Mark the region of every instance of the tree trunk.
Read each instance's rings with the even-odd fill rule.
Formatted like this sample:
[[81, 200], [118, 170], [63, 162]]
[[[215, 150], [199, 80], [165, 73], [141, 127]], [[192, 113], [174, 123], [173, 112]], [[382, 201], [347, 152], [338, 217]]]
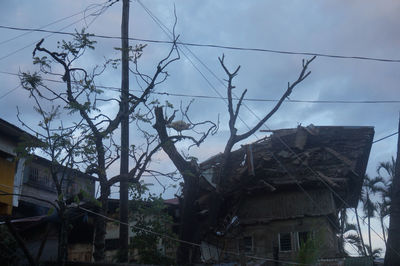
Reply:
[[[180, 240], [191, 243], [199, 243], [199, 225], [197, 217], [195, 202], [197, 198], [198, 192], [198, 178], [194, 178], [189, 181], [185, 181], [183, 192], [184, 196], [181, 209], [180, 234]], [[184, 243], [181, 242], [177, 250], [177, 265], [192, 265], [196, 257], [196, 247], [190, 244]]]
[[[184, 180], [183, 199], [181, 210], [180, 233], [180, 239], [186, 242], [198, 244], [199, 240], [199, 224], [197, 220], [195, 204], [198, 194], [198, 185], [200, 173], [198, 171], [197, 167], [190, 162], [186, 161], [177, 150], [173, 143], [169, 138], [166, 129], [166, 124], [167, 122], [164, 117], [162, 107], [156, 107], [155, 110], [156, 123], [153, 127], [157, 130], [161, 143], [163, 143], [162, 148], [182, 175]], [[177, 261], [178, 265], [188, 265], [192, 264], [196, 253], [193, 245], [181, 242], [177, 251]]]
[[380, 220], [382, 232], [383, 237], [385, 245], [386, 247], [387, 242], [386, 238], [386, 234], [384, 224], [383, 218], [384, 217], [380, 216]]
[[[230, 136], [225, 146], [221, 165], [219, 170], [220, 172], [217, 181], [216, 193], [222, 195], [226, 194], [227, 190], [229, 190], [225, 184], [231, 170], [230, 163], [231, 150], [235, 144], [249, 137], [253, 134], [276, 112], [287, 97], [289, 97], [296, 85], [303, 81], [311, 72], [307, 71], [308, 65], [315, 59], [315, 55], [312, 59], [303, 62], [303, 68], [297, 80], [290, 85], [290, 82], [287, 89], [273, 109], [268, 113], [252, 128], [244, 134], [237, 135], [237, 131], [235, 124], [238, 117], [241, 104], [247, 90], [243, 92], [235, 108], [233, 106], [232, 90], [236, 87], [232, 83], [233, 78], [238, 74], [240, 66], [233, 72], [228, 71], [224, 63], [224, 55], [219, 60], [228, 77], [227, 95], [228, 101], [229, 124]], [[166, 127], [167, 121], [164, 117], [162, 107], [155, 107], [156, 124], [152, 127], [156, 129], [160, 140], [162, 144], [162, 148], [174, 164], [183, 177], [185, 184], [189, 183], [187, 189], [191, 189], [191, 184], [198, 183], [200, 175], [199, 170], [189, 162], [185, 160], [175, 147], [175, 142], [180, 140], [189, 139], [194, 140], [194, 137], [186, 136], [175, 137], [171, 139], [166, 132]], [[196, 234], [200, 234], [200, 227], [198, 223], [194, 206], [193, 206], [198, 193], [188, 193], [184, 191], [184, 196], [183, 211], [181, 219], [181, 234], [182, 240], [188, 239], [197, 244], [200, 238], [196, 239]], [[185, 244], [181, 244], [178, 250], [178, 264], [190, 262], [194, 256], [189, 254], [189, 247]], [[208, 218], [214, 218], [215, 223], [223, 211], [221, 201], [214, 204], [211, 208], [215, 209], [215, 216]], [[199, 142], [193, 141], [198, 145], [205, 139]], [[173, 120], [174, 115], [169, 119]], [[208, 135], [203, 135], [204, 138]]]
[[59, 266], [63, 266], [66, 264], [68, 256], [68, 217], [66, 217], [65, 210], [65, 205], [61, 205], [63, 206], [60, 206], [59, 215], [60, 223], [58, 239], [58, 251], [57, 262]]
[[[105, 246], [106, 224], [106, 219], [100, 216], [96, 216], [95, 221], [95, 229], [94, 250], [95, 248], [93, 255], [95, 261], [97, 262], [104, 261], [105, 255]], [[108, 194], [102, 192], [102, 195], [100, 200], [102, 205], [98, 212], [99, 212], [100, 215], [104, 216], [107, 214], [108, 206]]]
[[[395, 170], [395, 174], [393, 180], [392, 186], [393, 186], [391, 194], [390, 218], [386, 251], [384, 265], [387, 266], [396, 265], [400, 265], [400, 134], [398, 134], [397, 154]], [[400, 119], [398, 129], [400, 131]]]
[[357, 207], [355, 207], [355, 211], [356, 217], [357, 222], [358, 232], [361, 242], [363, 255], [365, 256], [367, 255], [365, 247], [365, 245], [362, 234], [361, 229]]
[[[371, 235], [371, 231], [370, 218], [371, 218], [368, 212], [367, 216], [368, 214], [367, 218], [368, 216], [368, 230], [369, 246], [369, 256], [372, 256], [372, 248]], [[369, 196], [367, 191], [367, 199], [369, 202]]]

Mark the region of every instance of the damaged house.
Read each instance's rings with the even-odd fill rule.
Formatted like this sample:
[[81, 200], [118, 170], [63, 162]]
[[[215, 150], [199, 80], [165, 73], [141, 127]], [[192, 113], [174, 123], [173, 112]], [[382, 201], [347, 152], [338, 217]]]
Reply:
[[[252, 256], [266, 258], [270, 260], [293, 261], [297, 259], [299, 252], [308, 240], [315, 241], [319, 258], [337, 258], [342, 257], [339, 246], [339, 212], [347, 208], [356, 208], [359, 199], [374, 134], [373, 127], [319, 126], [311, 126], [272, 131], [270, 136], [232, 152], [233, 169], [227, 180], [218, 180], [218, 171], [222, 156], [217, 155], [200, 164], [203, 174], [200, 184], [200, 194], [197, 200], [198, 211], [201, 228], [202, 249], [201, 247], [202, 260], [208, 262], [216, 261], [223, 262], [236, 261], [244, 256]], [[216, 183], [224, 183], [224, 190], [221, 197], [215, 196]]]

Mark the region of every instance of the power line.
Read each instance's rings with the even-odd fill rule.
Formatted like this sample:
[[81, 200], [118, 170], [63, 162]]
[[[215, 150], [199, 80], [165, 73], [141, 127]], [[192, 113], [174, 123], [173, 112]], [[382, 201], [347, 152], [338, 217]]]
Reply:
[[[288, 99], [284, 102], [293, 103], [301, 103], [324, 104], [396, 104], [400, 103], [400, 100], [310, 100], [292, 99]], [[228, 97], [218, 96], [203, 95], [193, 94], [188, 94], [165, 92], [153, 92], [154, 94], [161, 95], [177, 97], [183, 97], [205, 99], [214, 99], [218, 100], [222, 99], [226, 100]], [[252, 98], [244, 98], [243, 101], [254, 102], [276, 102], [280, 99], [274, 99]], [[99, 88], [108, 89], [120, 92], [121, 89], [119, 87], [103, 85], [95, 85]], [[50, 79], [43, 78], [43, 80], [51, 82], [62, 83], [66, 83], [60, 80]], [[18, 74], [5, 71], [0, 71], [1, 74], [6, 74], [16, 76], [21, 76]], [[130, 92], [141, 92], [141, 90], [130, 89]], [[233, 97], [233, 100], [239, 100], [239, 97]]]
[[[277, 163], [283, 168], [290, 177], [294, 180], [296, 184], [302, 192], [306, 194], [306, 195], [311, 201], [318, 209], [322, 210], [321, 206], [316, 202], [315, 202], [311, 196], [306, 190], [298, 181], [289, 171], [279, 159], [272, 153], [272, 156]], [[200, 58], [199, 58], [194, 54], [193, 54], [214, 77], [225, 87], [226, 87], [224, 83], [207, 65], [202, 62]], [[261, 118], [250, 108], [243, 102], [242, 101], [243, 106], [253, 115], [259, 120], [261, 120]], [[332, 225], [335, 225], [334, 221], [328, 216], [330, 215], [325, 215], [326, 218], [330, 221]], [[236, 97], [237, 101], [239, 99], [235, 93], [233, 91], [233, 95]], [[349, 245], [354, 249], [355, 249], [358, 254], [358, 252], [353, 245]], [[263, 126], [267, 128], [269, 127], [265, 124]], [[288, 97], [287, 100], [291, 100]], [[258, 139], [256, 135], [254, 136]]]
[[[169, 239], [173, 241], [190, 245], [198, 247], [202, 246], [199, 244], [175, 238], [165, 234], [156, 232], [148, 229], [131, 224], [123, 222], [117, 219], [112, 218], [94, 211], [88, 209], [80, 206], [77, 207], [77, 208], [103, 218], [110, 221], [129, 226], [147, 233], [153, 234], [161, 237]], [[284, 263], [294, 265], [310, 265], [312, 264], [296, 263], [298, 262], [286, 261], [276, 260], [269, 258], [260, 257], [245, 255], [246, 257], [261, 260], [271, 261]], [[240, 256], [242, 254], [227, 251], [223, 251], [225, 252], [234, 255]]]
[[[147, 7], [146, 8], [140, 0], [136, 1], [140, 4], [151, 17], [161, 28], [165, 33], [169, 36], [167, 32], [165, 31], [169, 31], [168, 29]], [[226, 87], [223, 81], [198, 57], [188, 48], [184, 46], [210, 73], [225, 87]], [[256, 118], [260, 119], [257, 114], [244, 103], [243, 104]], [[304, 192], [312, 199], [311, 197], [301, 185], [296, 182], [302, 190]], [[240, 118], [240, 116], [238, 116], [245, 126], [250, 129], [250, 128], [247, 123]], [[223, 99], [223, 98], [219, 92], [212, 86], [211, 86], [214, 91]], [[207, 78], [199, 71], [200, 73], [208, 82], [211, 85]], [[256, 134], [252, 134], [258, 139], [259, 139]], [[275, 157], [276, 160], [281, 164], [282, 164], [279, 160]], [[192, 64], [198, 71], [198, 68], [192, 63]], [[162, 27], [163, 25], [166, 29], [166, 30]], [[238, 98], [235, 94], [233, 95], [237, 98]], [[263, 126], [267, 127], [265, 124]], [[186, 55], [185, 56], [189, 59]], [[192, 62], [191, 60], [188, 61]]]
[[0, 96], [0, 100], [4, 98], [11, 93], [21, 87], [21, 84], [19, 84], [19, 85], [14, 88], [13, 88], [4, 94]]
[[[339, 200], [343, 202], [346, 207], [351, 209], [354, 213], [355, 212], [349, 205], [346, 201], [344, 201], [342, 197], [332, 189], [322, 177], [310, 167], [311, 166], [306, 165], [309, 170], [325, 185]], [[303, 161], [297, 153], [279, 136], [278, 137], [278, 138], [285, 147], [290, 150], [290, 152], [296, 156], [302, 163]], [[140, 0], [137, 0], [140, 4], [153, 19], [154, 20], [153, 16], [154, 16], [144, 5]], [[259, 116], [250, 108], [244, 103], [243, 104], [256, 118], [260, 120]], [[223, 84], [225, 84], [206, 66], [205, 66], [208, 71], [212, 73], [215, 78]], [[383, 240], [383, 238], [376, 232], [374, 228], [371, 227], [372, 231], [380, 238]], [[249, 127], [243, 120], [242, 122], [249, 128]], [[263, 127], [269, 128], [265, 123]], [[200, 59], [197, 56], [196, 58], [202, 63]], [[216, 93], [220, 96], [221, 96], [219, 92]], [[155, 22], [158, 24], [161, 22]], [[256, 135], [254, 136], [258, 139]], [[238, 97], [235, 95], [234, 93], [235, 97]], [[164, 28], [163, 31], [165, 32]], [[162, 28], [160, 25], [159, 26]], [[393, 247], [388, 247], [391, 248]]]
[[[340, 58], [346, 58], [351, 59], [349, 58], [356, 59], [373, 60], [377, 61], [392, 62], [399, 62], [400, 60], [379, 59], [374, 58], [358, 57], [351, 57], [341, 56], [331, 55], [327, 55], [312, 53], [300, 53], [294, 52], [276, 51], [268, 50], [264, 49], [264, 52], [273, 52], [290, 54], [294, 54], [311, 55], [315, 55], [331, 57]], [[240, 48], [236, 47], [238, 49], [250, 49], [248, 48]], [[260, 50], [261, 52], [261, 49], [259, 49], [251, 48], [254, 50]], [[189, 45], [191, 44], [184, 43], [180, 43], [183, 44]], [[211, 48], [211, 45], [202, 45], [205, 46], [210, 46]], [[222, 46], [218, 48], [223, 48]], [[173, 42], [169, 42], [167, 43], [171, 43]], [[230, 47], [233, 48], [235, 48], [234, 47]], [[215, 47], [217, 47], [216, 45]], [[226, 46], [225, 48], [227, 48]]]
[[[172, 41], [175, 42], [173, 32], [166, 27], [149, 9], [139, 0], [136, 1], [142, 6], [142, 7], [146, 12], [153, 20]], [[192, 59], [178, 46], [177, 47], [191, 64], [207, 83], [222, 100], [226, 103], [227, 101], [210, 81], [203, 73], [194, 63]], [[240, 115], [238, 115], [238, 119], [250, 130], [251, 129], [248, 124], [244, 121]], [[195, 54], [189, 49], [189, 48], [184, 45], [182, 46], [193, 55]], [[194, 57], [204, 66], [205, 65], [198, 57]], [[206, 68], [210, 73], [210, 69], [206, 67]], [[257, 137], [256, 133], [253, 135]], [[216, 76], [213, 72], [214, 76]]]
[[[295, 178], [295, 177], [282, 162], [277, 158], [273, 152], [271, 154], [273, 159], [278, 163], [295, 183], [299, 188], [307, 197], [321, 212], [322, 213], [324, 213], [324, 211], [322, 207], [317, 203], [307, 191], [299, 182], [297, 178]], [[336, 230], [341, 231], [339, 230], [340, 228], [339, 227], [327, 213], [325, 216], [327, 219]], [[354, 246], [350, 244], [350, 245], [358, 254], [358, 250], [356, 250]], [[344, 237], [343, 240], [345, 241]]]
[[400, 132], [396, 132], [394, 133], [393, 133], [384, 137], [381, 138], [372, 142], [373, 144], [388, 138], [398, 134]]
[[[300, 52], [284, 50], [278, 50], [262, 48], [241, 47], [224, 45], [213, 44], [209, 44], [189, 42], [183, 42], [177, 41], [176, 44], [189, 46], [193, 47], [214, 48], [229, 50], [245, 51], [270, 53], [292, 55], [315, 56], [338, 59], [343, 59], [362, 60], [383, 62], [390, 63], [400, 63], [400, 59], [379, 58], [375, 57], [363, 56], [350, 56], [334, 54], [330, 54], [314, 52]], [[0, 28], [12, 30], [25, 31], [30, 31], [41, 32], [64, 35], [75, 35], [71, 32], [45, 30], [38, 28], [26, 28], [0, 25]], [[168, 44], [173, 44], [174, 41], [137, 38], [129, 37], [128, 39], [133, 41], [137, 41], [149, 43]], [[91, 34], [92, 37], [106, 39], [122, 39], [118, 36], [114, 36], [95, 34]]]
[[[105, 7], [104, 8], [104, 4], [99, 10], [99, 12], [96, 12], [96, 11], [88, 15], [86, 15], [82, 18], [71, 23], [64, 27], [63, 27], [58, 31], [47, 31], [42, 29], [38, 30], [39, 31], [51, 33], [42, 38], [44, 38], [44, 39], [49, 37], [60, 32], [65, 29], [73, 25], [78, 23], [83, 20], [87, 20], [85, 19], [90, 16], [95, 16], [95, 17], [91, 23], [90, 21], [90, 24], [111, 5], [112, 4], [110, 4]], [[31, 43], [30, 43], [27, 45], [17, 49], [1, 57], [0, 56], [0, 61], [13, 55], [31, 46], [36, 44], [39, 40], [36, 41]], [[1, 25], [0, 27], [1, 29]]]
[[[56, 24], [60, 22], [76, 16], [92, 9], [96, 7], [98, 5], [93, 5], [86, 8], [86, 9], [79, 12], [73, 14], [69, 16], [59, 19], [38, 28], [38, 30], [41, 30], [49, 26]], [[4, 44], [19, 38], [23, 36], [25, 36], [35, 31], [29, 31], [24, 33], [23, 33], [8, 39], [0, 42], [0, 45]], [[105, 3], [99, 5], [103, 5], [108, 2], [103, 2]]]
[[[389, 104], [400, 103], [400, 100], [303, 100], [291, 99], [287, 99], [286, 102], [295, 103], [303, 103], [326, 104]], [[221, 99], [221, 97], [205, 95], [199, 95], [183, 94], [164, 92], [154, 92], [155, 94], [171, 96], [182, 97], [200, 98], [207, 99]], [[244, 98], [243, 101], [256, 102], [278, 102], [278, 99], [270, 99], [250, 98]], [[239, 97], [233, 97], [232, 100], [239, 100]], [[227, 97], [222, 97], [222, 99], [227, 99]]]
[[[139, 0], [137, 1], [149, 15], [162, 29], [168, 36], [170, 35], [165, 31], [169, 31], [170, 34], [172, 34], [168, 29], [151, 11]], [[216, 74], [198, 57], [188, 48], [184, 45], [183, 45], [206, 69], [209, 72], [225, 87], [226, 87], [222, 80], [220, 80]], [[188, 57], [184, 54], [189, 60], [195, 68], [195, 69], [199, 71], [203, 78], [205, 78], [209, 85], [211, 85], [211, 88], [216, 92], [220, 99], [223, 99], [226, 103], [226, 98], [223, 97], [209, 81], [205, 76], [193, 63]], [[296, 182], [299, 185], [303, 192], [305, 192], [308, 197], [314, 202], [310, 195], [307, 192], [301, 185]], [[239, 118], [248, 129], [250, 129], [249, 125], [243, 120], [238, 116]], [[253, 134], [257, 139], [259, 139], [257, 135]], [[273, 156], [277, 161], [277, 159], [273, 154]], [[164, 26], [164, 30], [162, 26]]]

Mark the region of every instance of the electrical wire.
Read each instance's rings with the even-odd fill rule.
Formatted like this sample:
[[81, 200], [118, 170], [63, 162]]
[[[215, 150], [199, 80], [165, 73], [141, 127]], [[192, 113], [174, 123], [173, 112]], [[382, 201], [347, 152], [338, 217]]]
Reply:
[[[323, 104], [396, 104], [400, 103], [400, 100], [309, 100], [291, 99], [287, 99], [286, 102], [291, 103], [300, 103]], [[159, 92], [155, 91], [154, 94], [161, 95], [177, 97], [197, 98], [202, 99], [214, 99], [218, 100], [222, 99], [227, 100], [227, 97], [219, 96], [202, 95], [188, 94], [177, 93], [165, 92]], [[251, 98], [244, 98], [243, 101], [252, 102], [278, 102], [280, 99], [273, 99]], [[112, 90], [118, 92], [122, 90], [118, 87], [102, 85], [95, 85], [99, 88]], [[16, 73], [13, 73], [5, 71], [0, 71], [0, 74], [6, 74], [20, 77], [20, 75]], [[43, 78], [43, 80], [51, 82], [60, 83], [66, 83], [60, 80], [50, 79]], [[141, 90], [130, 89], [129, 92], [141, 92]], [[239, 97], [233, 97], [233, 100], [239, 100]]]
[[393, 133], [384, 137], [381, 138], [372, 142], [373, 144], [381, 141], [393, 136], [398, 134], [400, 132], [397, 132]]
[[[331, 55], [327, 55], [312, 53], [300, 53], [290, 52], [278, 51], [274, 51], [280, 53], [292, 54], [311, 55], [326, 56], [328, 57], [343, 58], [362, 59], [367, 60], [371, 60], [389, 62], [400, 62], [400, 60], [394, 60], [382, 59], [359, 57], [348, 57]], [[393, 135], [397, 134], [397, 132], [393, 134], [382, 139], [380, 139], [374, 142], [374, 143], [382, 140]], [[240, 48], [236, 47], [238, 49], [249, 49], [247, 48]], [[259, 49], [252, 48], [250, 49], [257, 50], [261, 50]], [[189, 45], [191, 44], [184, 43], [180, 43], [183, 44]], [[208, 45], [202, 45], [205, 46], [210, 46]], [[218, 48], [222, 48], [224, 47], [220, 47]], [[235, 48], [234, 47], [230, 47], [233, 48]], [[171, 43], [173, 42], [168, 42]], [[265, 51], [267, 51], [266, 49]], [[1, 61], [1, 57], [0, 59]]]
[[[139, 3], [152, 18], [153, 20], [157, 20], [156, 22], [168, 36], [169, 36], [167, 32], [165, 31], [169, 31], [172, 36], [172, 34], [164, 24], [146, 7], [144, 5], [140, 0], [136, 1]], [[194, 53], [187, 48], [192, 55], [211, 73], [225, 88], [226, 86], [223, 81], [219, 79], [217, 75], [205, 64], [203, 63], [201, 59], [197, 57]], [[305, 194], [312, 200], [312, 198], [302, 186], [297, 181], [296, 183]], [[244, 106], [254, 115], [259, 119], [260, 119], [252, 110], [243, 103]], [[213, 90], [221, 97], [219, 98], [223, 98], [219, 92], [213, 87]], [[250, 128], [242, 119], [242, 121], [246, 126], [246, 127], [250, 129]], [[273, 156], [278, 162], [278, 163], [282, 164], [274, 155]], [[256, 134], [254, 134], [257, 140], [258, 139], [259, 139]], [[353, 248], [355, 247], [351, 245], [352, 249]], [[205, 76], [201, 73], [203, 77]], [[330, 223], [334, 224], [332, 221]], [[235, 94], [236, 98], [238, 97]], [[330, 218], [327, 215], [328, 219]], [[162, 26], [164, 26], [164, 30], [163, 28]], [[285, 169], [287, 169], [286, 166]], [[319, 207], [318, 204], [317, 207]]]
[[[71, 23], [66, 26], [59, 29], [60, 32], [61, 31], [84, 20], [86, 20], [86, 18], [93, 15], [95, 16], [94, 21], [101, 13], [105, 12], [104, 6], [99, 9], [103, 12], [100, 13], [96, 11], [88, 15], [86, 15], [82, 18]], [[40, 40], [37, 40], [27, 45], [17, 49], [1, 57], [0, 56], [0, 61], [5, 59], [31, 46], [36, 44]], [[47, 32], [51, 33], [42, 38], [45, 39], [57, 33], [58, 31], [53, 31], [55, 32], [49, 31]], [[44, 32], [46, 31], [44, 30], [39, 30]]]
[[[310, 100], [302, 100], [288, 99], [287, 102], [297, 103], [301, 102], [302, 103], [342, 103], [340, 104], [349, 103], [365, 104], [386, 103], [400, 103], [400, 101], [394, 100], [358, 100], [360, 101], [352, 100], [351, 101], [345, 100], [331, 100], [333, 101], [325, 100], [316, 100], [318, 101]], [[221, 97], [213, 96], [201, 95], [197, 95], [181, 94], [165, 92], [153, 92], [154, 94], [161, 95], [181, 97], [199, 98], [210, 99], [221, 99]], [[244, 98], [243, 101], [252, 101], [271, 102], [275, 102], [279, 99], [260, 99]], [[371, 142], [374, 144], [381, 141], [398, 134], [398, 132], [396, 132]], [[120, 91], [120, 88], [111, 86], [105, 86], [97, 85], [96, 87], [100, 88], [109, 89], [117, 91]], [[0, 100], [15, 90], [22, 86], [18, 84], [18, 86], [12, 89], [0, 97]], [[65, 82], [57, 80], [51, 79], [42, 79], [47, 81], [59, 83], [63, 83]], [[3, 74], [7, 74], [17, 76], [21, 76], [18, 74], [4, 71], [0, 71]], [[141, 91], [139, 90], [130, 90], [130, 92]], [[238, 98], [233, 98], [234, 100], [238, 100]], [[226, 100], [226, 97], [222, 97], [222, 98]]]
[[[348, 56], [344, 55], [332, 54], [313, 52], [300, 52], [284, 50], [279, 50], [260, 48], [242, 47], [232, 46], [213, 44], [207, 44], [188, 42], [182, 42], [178, 41], [176, 44], [189, 46], [193, 47], [214, 48], [230, 50], [243, 51], [258, 52], [291, 55], [316, 56], [328, 58], [339, 59], [346, 59], [359, 60], [374, 61], [390, 63], [400, 63], [400, 59], [381, 58], [365, 56]], [[26, 28], [0, 25], [0, 28], [12, 30], [24, 31], [28, 31], [43, 32], [64, 35], [75, 35], [71, 32], [64, 32], [60, 30], [56, 31], [46, 30], [34, 28]], [[128, 39], [134, 41], [138, 41], [148, 43], [169, 44], [173, 44], [173, 41], [136, 38], [129, 37]], [[103, 35], [95, 34], [91, 34], [92, 37], [106, 39], [121, 39], [121, 37], [115, 36]]]
[[[90, 10], [96, 7], [96, 5], [94, 5], [86, 8], [86, 9], [68, 16], [54, 21], [38, 28], [38, 30], [42, 30], [45, 28], [53, 25], [63, 21], [81, 14]], [[28, 31], [24, 33], [23, 33], [8, 39], [0, 42], [0, 45], [4, 44], [19, 38], [30, 34], [37, 31]], [[99, 5], [103, 5], [108, 2], [107, 0], [107, 2]]]
[[[349, 208], [357, 215], [354, 210], [350, 207], [348, 203], [342, 199], [342, 197], [335, 192], [326, 182], [326, 181], [321, 178], [312, 168], [307, 165], [307, 168], [326, 186], [338, 199], [344, 203], [347, 208]], [[278, 136], [279, 140], [302, 162], [303, 160], [299, 157], [297, 153], [292, 150], [287, 144], [280, 136]], [[243, 107], [244, 105], [256, 118], [260, 120], [260, 119], [257, 114], [243, 103]], [[136, 2], [140, 3], [147, 13], [149, 13], [143, 3], [139, 0]], [[382, 236], [380, 236], [371, 226], [372, 231], [380, 238], [383, 240]], [[270, 129], [265, 123], [264, 125], [265, 127], [270, 130]], [[219, 80], [215, 74], [213, 75]], [[150, 16], [154, 16], [155, 15], [149, 14]], [[249, 128], [249, 126], [245, 124], [248, 128]], [[255, 137], [258, 139], [257, 135]], [[218, 95], [220, 95], [219, 92]], [[394, 251], [397, 253], [395, 250]]]
[[[177, 242], [201, 248], [201, 245], [199, 244], [175, 238], [165, 234], [156, 232], [148, 229], [144, 228], [131, 224], [123, 222], [117, 219], [112, 218], [99, 213], [80, 206], [76, 207], [87, 212], [103, 218], [110, 221], [128, 226], [142, 231], [148, 233], [155, 235]], [[279, 262], [294, 265], [310, 265], [312, 264], [296, 263], [298, 262], [287, 261], [275, 260], [271, 258], [267, 258], [255, 256], [245, 255], [247, 257], [256, 259], [261, 260]], [[226, 253], [229, 253], [233, 255], [239, 256], [242, 254], [226, 251]]]
[[[304, 161], [279, 135], [277, 136], [279, 140], [296, 158], [297, 159], [305, 165], [307, 169], [309, 169], [314, 176], [317, 177], [322, 184], [331, 191], [332, 194], [344, 204], [344, 206], [352, 212], [362, 220], [363, 220], [364, 222], [365, 218], [364, 219], [359, 215], [358, 215], [352, 207], [335, 191], [334, 191], [328, 183], [313, 169], [307, 164]], [[372, 225], [370, 225], [371, 231], [373, 231], [375, 234], [377, 236], [383, 241], [385, 242], [383, 237], [375, 230]], [[390, 248], [398, 255], [400, 256], [396, 250], [392, 247], [388, 246]], [[270, 130], [270, 129], [266, 124], [265, 126]]]
[[[176, 46], [179, 50], [186, 58], [207, 83], [212, 90], [226, 103], [227, 103], [227, 101], [205, 75], [194, 63], [192, 59], [181, 49], [180, 50], [180, 46]], [[173, 33], [153, 14], [140, 0], [136, 0], [142, 7], [146, 12], [153, 20], [171, 40], [171, 41], [175, 41], [174, 38]], [[250, 130], [251, 129], [249, 126], [239, 114], [238, 116], [239, 120]], [[183, 45], [189, 52], [193, 54], [190, 50], [189, 48], [185, 47], [185, 45]], [[257, 137], [257, 133], [253, 135]]]
[[21, 84], [19, 84], [19, 85], [9, 90], [9, 91], [4, 94], [0, 96], [0, 100], [4, 98], [8, 95], [15, 91], [16, 90], [21, 87]]

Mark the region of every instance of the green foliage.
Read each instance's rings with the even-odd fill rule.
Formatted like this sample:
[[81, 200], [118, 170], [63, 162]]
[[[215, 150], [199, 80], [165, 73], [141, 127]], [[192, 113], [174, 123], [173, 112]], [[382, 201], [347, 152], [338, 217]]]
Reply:
[[298, 259], [297, 261], [302, 264], [308, 265], [312, 265], [316, 263], [321, 253], [321, 249], [322, 249], [321, 245], [323, 242], [320, 235], [316, 233], [314, 238], [310, 233], [310, 235], [305, 242], [301, 241], [300, 245], [300, 249], [298, 253]]
[[35, 57], [37, 56], [33, 57], [33, 64], [35, 65], [39, 65], [43, 70], [46, 69], [50, 71], [51, 69], [51, 65], [50, 67], [51, 61], [52, 60], [49, 60], [47, 56], [39, 57]]
[[[143, 52], [143, 49], [148, 45], [146, 44], [136, 44], [138, 45], [128, 47], [129, 57], [129, 61], [131, 61], [135, 64], [137, 63], [138, 59], [142, 56]], [[120, 58], [118, 59], [116, 59], [110, 60], [111, 64], [113, 68], [117, 68], [121, 60]], [[122, 48], [118, 47], [113, 48], [118, 51], [122, 51]]]
[[74, 202], [79, 205], [80, 201], [80, 199], [78, 195], [78, 194], [74, 196]]
[[169, 108], [173, 109], [174, 107], [172, 103], [171, 103], [167, 100], [165, 101], [165, 105], [168, 109]]
[[160, 101], [159, 103], [158, 99], [156, 99], [152, 100], [149, 104], [150, 105], [156, 105], [156, 106], [160, 105]]
[[162, 198], [151, 193], [149, 193], [148, 184], [138, 183], [131, 186], [131, 197], [134, 199], [130, 201], [130, 211], [135, 225], [131, 228], [134, 234], [134, 236], [131, 241], [131, 247], [138, 251], [138, 255], [135, 259], [138, 263], [162, 265], [173, 265], [173, 259], [166, 257], [159, 248], [161, 243], [166, 248], [173, 248], [174, 242], [167, 238], [161, 236], [161, 235], [176, 238], [176, 237], [172, 232], [172, 217], [167, 212]]
[[97, 41], [90, 40], [89, 37], [94, 35], [85, 32], [85, 29], [82, 29], [81, 32], [76, 31], [73, 41], [64, 41], [58, 42], [58, 48], [60, 48], [66, 52], [70, 53], [74, 56], [76, 56], [80, 53], [82, 49], [88, 48], [93, 50], [94, 49], [95, 49], [94, 45]]
[[[23, 88], [30, 91], [35, 90], [37, 90], [37, 87], [42, 84], [42, 77], [36, 72], [35, 71], [32, 75], [28, 72], [23, 72], [21, 73], [20, 74], [20, 78], [21, 84]], [[34, 63], [36, 60], [35, 58]]]
[[2, 266], [6, 266], [19, 265], [18, 262], [19, 262], [19, 258], [16, 251], [18, 247], [17, 243], [13, 237], [9, 232], [6, 226], [4, 225], [0, 225], [0, 263]]
[[371, 224], [370, 220], [375, 217], [378, 212], [378, 205], [376, 201], [372, 196], [385, 190], [385, 182], [383, 178], [379, 176], [377, 177], [371, 178], [367, 175], [365, 175], [362, 189], [361, 194], [361, 201], [363, 204], [363, 208], [364, 216], [367, 220], [368, 232], [368, 236], [369, 244], [367, 249], [370, 256], [373, 256], [375, 250], [372, 248], [371, 231]]
[[139, 110], [138, 112], [132, 114], [131, 117], [134, 121], [136, 120], [146, 123], [151, 124], [152, 122], [152, 121], [148, 116], [147, 114], [141, 114]]
[[50, 216], [55, 213], [55, 209], [53, 206], [51, 209], [50, 207], [47, 213], [47, 216]]
[[357, 252], [359, 255], [363, 255], [364, 253], [362, 243], [360, 238], [358, 234], [350, 233], [351, 234], [347, 234], [345, 238], [347, 243], [357, 248]]
[[380, 258], [383, 250], [381, 249], [383, 248], [375, 248], [377, 249], [373, 249], [372, 252], [372, 256], [374, 259], [379, 258]]
[[395, 169], [396, 161], [393, 156], [390, 161], [384, 162], [380, 162], [377, 168], [378, 177], [382, 179], [384, 184], [384, 188], [379, 191], [381, 197], [381, 201], [378, 205], [378, 210], [381, 218], [383, 218], [389, 215], [389, 211], [391, 203], [391, 196], [393, 184], [393, 180], [395, 173]]
[[[371, 255], [374, 259], [379, 258], [380, 258], [383, 250], [380, 248], [374, 248], [376, 249], [372, 249], [370, 257]], [[366, 243], [365, 247], [366, 245], [367, 250], [370, 250], [369, 244], [368, 246]]]

